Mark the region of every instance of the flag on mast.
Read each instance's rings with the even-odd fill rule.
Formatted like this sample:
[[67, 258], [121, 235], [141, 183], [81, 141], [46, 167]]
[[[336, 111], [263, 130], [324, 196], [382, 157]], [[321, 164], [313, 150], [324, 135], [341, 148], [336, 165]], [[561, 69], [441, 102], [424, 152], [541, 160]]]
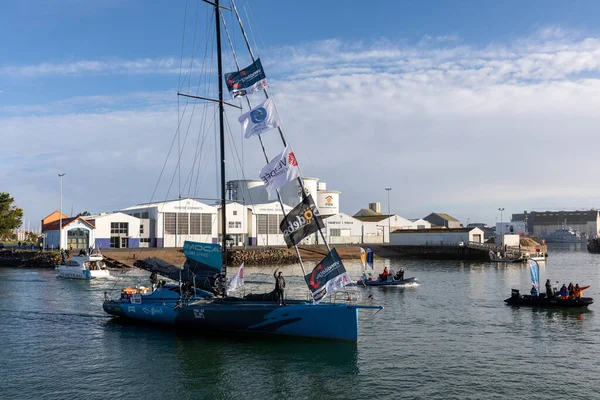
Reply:
[[363, 269], [363, 271], [366, 267], [366, 251], [361, 246], [360, 248], [360, 259], [362, 263]]
[[242, 263], [239, 268], [237, 272], [229, 281], [227, 287], [227, 293], [236, 289], [244, 285], [244, 274], [245, 276], [244, 267], [244, 263]]
[[538, 291], [539, 293], [539, 266], [536, 261], [532, 260], [533, 259], [528, 259], [528, 263], [530, 267], [530, 272], [532, 283]]
[[287, 183], [292, 181], [300, 176], [300, 169], [294, 153], [289, 145], [284, 150], [269, 162], [266, 166], [262, 168], [259, 174], [265, 185], [267, 192], [272, 193], [281, 188]]
[[280, 224], [280, 229], [283, 233], [284, 239], [288, 247], [292, 247], [311, 234], [316, 232], [324, 227], [321, 217], [310, 193], [308, 196], [303, 197], [302, 201], [291, 210], [284, 218]]
[[224, 76], [229, 91], [233, 98], [242, 97], [260, 90], [266, 86], [266, 77], [259, 58], [256, 61], [247, 67], [236, 72], [226, 73]]
[[305, 275], [305, 280], [312, 294], [314, 303], [318, 303], [328, 296], [341, 289], [352, 281], [334, 247], [323, 260], [315, 267], [311, 273]]
[[238, 120], [242, 125], [244, 133], [244, 138], [248, 139], [253, 136], [262, 134], [267, 131], [281, 126], [281, 121], [272, 98], [268, 98], [267, 100], [252, 109], [238, 118]]

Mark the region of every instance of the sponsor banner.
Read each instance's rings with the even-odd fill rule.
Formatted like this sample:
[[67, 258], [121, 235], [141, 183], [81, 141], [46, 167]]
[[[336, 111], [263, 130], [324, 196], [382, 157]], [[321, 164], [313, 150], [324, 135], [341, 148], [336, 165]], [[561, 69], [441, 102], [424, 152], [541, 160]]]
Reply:
[[295, 179], [300, 176], [300, 171], [296, 157], [289, 144], [285, 149], [264, 167], [260, 170], [259, 175], [265, 185], [265, 189], [270, 193], [274, 192], [282, 187], [287, 183]]
[[233, 99], [251, 94], [261, 89], [266, 86], [266, 77], [259, 58], [256, 61], [249, 66], [237, 72], [226, 73], [224, 77], [229, 91]]
[[238, 120], [242, 125], [244, 133], [244, 138], [247, 139], [255, 135], [259, 135], [267, 131], [278, 127], [281, 125], [281, 121], [274, 103], [271, 97], [264, 102], [238, 118]]
[[211, 267], [221, 272], [222, 264], [222, 259], [221, 246], [218, 244], [185, 241], [183, 249], [184, 254], [186, 257]]
[[245, 272], [244, 267], [244, 263], [242, 263], [237, 272], [229, 281], [227, 287], [227, 291], [228, 293], [244, 285], [244, 276]]
[[530, 272], [532, 283], [539, 292], [539, 266], [536, 261], [530, 259], [529, 258], [528, 263], [530, 267]]
[[374, 269], [373, 262], [373, 251], [369, 248], [367, 248], [366, 261], [367, 265], [373, 270]]
[[283, 233], [284, 239], [288, 248], [298, 244], [301, 240], [323, 228], [324, 226], [318, 210], [313, 200], [311, 195], [308, 195], [285, 216], [280, 225], [280, 229]]
[[360, 249], [360, 259], [362, 264], [363, 270], [366, 268], [366, 251], [361, 246]]
[[341, 289], [352, 281], [346, 270], [334, 247], [329, 253], [313, 270], [312, 273], [306, 275], [305, 279], [312, 294], [314, 303], [318, 303], [328, 296]]

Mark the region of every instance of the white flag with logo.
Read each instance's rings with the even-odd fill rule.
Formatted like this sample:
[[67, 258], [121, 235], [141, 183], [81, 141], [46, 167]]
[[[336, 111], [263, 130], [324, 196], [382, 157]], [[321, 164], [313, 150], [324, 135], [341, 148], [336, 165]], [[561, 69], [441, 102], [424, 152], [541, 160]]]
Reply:
[[227, 293], [236, 289], [239, 287], [243, 286], [244, 282], [244, 263], [242, 263], [238, 271], [229, 281], [227, 287]]
[[274, 192], [278, 189], [282, 188], [288, 182], [292, 181], [300, 176], [300, 171], [297, 160], [289, 144], [285, 149], [264, 167], [261, 170], [259, 174], [265, 185], [265, 189], [270, 193]]
[[255, 135], [259, 135], [269, 130], [279, 127], [281, 123], [276, 107], [271, 98], [270, 98], [265, 101], [248, 112], [239, 117], [239, 121], [242, 125], [244, 133], [244, 138], [247, 139]]

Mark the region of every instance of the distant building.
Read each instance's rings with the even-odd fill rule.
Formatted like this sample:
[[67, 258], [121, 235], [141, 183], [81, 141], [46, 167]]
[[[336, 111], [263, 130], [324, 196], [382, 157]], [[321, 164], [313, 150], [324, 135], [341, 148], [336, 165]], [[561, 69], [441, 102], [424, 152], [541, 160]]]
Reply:
[[150, 247], [150, 241], [141, 241], [141, 236], [140, 231], [143, 232], [147, 225], [141, 223], [139, 218], [120, 212], [114, 213], [104, 213], [96, 215], [84, 216], [83, 219], [95, 226], [95, 236], [94, 247], [99, 249], [112, 248], [129, 248]]
[[[60, 228], [61, 223], [60, 218], [53, 218], [61, 213], [54, 212], [42, 220], [42, 222], [47, 221], [42, 226], [43, 241], [46, 248], [60, 248], [87, 249], [95, 243], [95, 226], [81, 217], [62, 218], [62, 235]], [[61, 243], [58, 242], [60, 237]]]
[[462, 242], [475, 242], [482, 243], [484, 238], [483, 231], [478, 228], [433, 228], [429, 229], [396, 230], [392, 232], [390, 244], [402, 246], [457, 246]]
[[460, 223], [460, 221], [449, 215], [444, 213], [432, 213], [422, 219], [426, 220], [431, 223], [433, 226], [449, 228], [461, 228], [462, 226]]
[[594, 238], [600, 236], [600, 211], [593, 209], [586, 211], [545, 211], [539, 212], [535, 211], [531, 212], [524, 211], [524, 213], [517, 214], [513, 214], [511, 220], [514, 222], [521, 221], [526, 223], [528, 235], [539, 237], [543, 237], [552, 233], [561, 228], [571, 228], [579, 232], [587, 238]]

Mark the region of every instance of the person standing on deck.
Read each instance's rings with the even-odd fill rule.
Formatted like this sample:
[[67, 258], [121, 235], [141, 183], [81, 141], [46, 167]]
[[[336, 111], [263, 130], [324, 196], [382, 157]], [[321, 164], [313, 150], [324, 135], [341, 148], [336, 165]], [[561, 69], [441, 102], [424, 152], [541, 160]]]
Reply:
[[278, 274], [276, 269], [273, 276], [274, 276], [275, 280], [275, 291], [280, 305], [285, 305], [284, 294], [286, 283], [281, 271], [280, 270]]
[[553, 293], [552, 286], [550, 279], [547, 279], [546, 283], [545, 284], [546, 294], [546, 298], [550, 299], [551, 298], [553, 297]]

